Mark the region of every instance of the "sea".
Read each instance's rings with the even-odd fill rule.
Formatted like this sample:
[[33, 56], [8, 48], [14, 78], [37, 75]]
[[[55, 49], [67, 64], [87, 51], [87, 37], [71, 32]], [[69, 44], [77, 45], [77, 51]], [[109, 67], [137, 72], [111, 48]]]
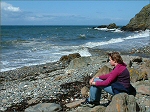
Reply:
[[82, 56], [92, 56], [91, 52], [89, 52], [89, 49], [109, 49], [118, 50], [129, 51], [133, 48], [136, 48], [144, 46], [150, 44], [150, 40], [149, 36], [150, 32], [149, 30], [133, 32], [122, 31], [121, 32], [120, 27], [116, 29], [98, 28], [95, 26], [62, 26], [37, 26], [39, 25], [33, 26], [26, 26], [28, 25], [23, 26], [19, 25], [19, 26], [12, 25], [10, 26], [1, 26], [0, 41], [0, 72], [11, 70], [25, 66], [29, 66], [43, 64], [58, 61], [62, 56], [74, 53], [78, 53]]

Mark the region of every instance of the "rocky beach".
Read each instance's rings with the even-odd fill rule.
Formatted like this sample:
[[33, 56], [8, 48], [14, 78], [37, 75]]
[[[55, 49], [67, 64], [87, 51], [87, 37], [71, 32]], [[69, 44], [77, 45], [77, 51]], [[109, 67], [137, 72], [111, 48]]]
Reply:
[[[90, 86], [89, 83], [89, 79], [92, 77], [110, 72], [112, 68], [109, 63], [107, 53], [109, 52], [116, 51], [113, 49], [100, 49], [88, 48], [88, 49], [92, 56], [81, 56], [79, 52], [62, 56], [59, 60], [54, 62], [29, 66], [26, 66], [12, 70], [0, 72], [0, 111], [3, 112], [67, 112], [65, 111], [72, 112], [128, 112], [150, 112], [150, 42], [148, 42], [148, 45], [141, 47], [134, 47], [128, 51], [121, 50], [120, 52], [123, 59], [126, 64], [130, 74], [131, 83], [137, 91], [136, 96], [125, 94], [127, 93], [122, 93], [112, 96], [107, 93], [103, 91], [101, 100], [100, 105], [92, 108], [87, 107], [83, 107], [79, 104], [86, 99], [85, 98], [89, 96], [89, 90]], [[129, 31], [139, 31], [143, 30], [150, 29], [149, 20], [150, 22], [150, 5], [147, 5], [133, 18], [130, 21], [126, 26], [122, 27], [122, 30]], [[109, 28], [116, 27], [116, 24], [110, 24]], [[29, 53], [36, 51], [35, 46], [34, 47]], [[15, 52], [15, 56], [19, 55], [19, 52]], [[25, 45], [29, 43], [27, 40], [24, 44]], [[48, 46], [48, 50], [50, 50], [50, 46]], [[37, 43], [40, 44], [41, 40]], [[111, 37], [113, 34], [111, 32]], [[41, 45], [42, 47], [45, 43]], [[49, 57], [45, 59], [50, 59]], [[57, 52], [53, 54], [57, 54]]]
[[[61, 57], [59, 61], [56, 62], [39, 65], [24, 67], [13, 70], [2, 72], [0, 72], [0, 86], [1, 92], [0, 98], [1, 102], [0, 107], [0, 111], [5, 112], [13, 112], [11, 111], [19, 112], [26, 111], [24, 112], [43, 111], [45, 112], [50, 111], [58, 111], [56, 112], [65, 111], [75, 111], [73, 112], [83, 111], [87, 110], [87, 107], [81, 107], [80, 102], [84, 100], [88, 95], [89, 84], [88, 83], [89, 79], [94, 76], [97, 72], [101, 73], [105, 73], [109, 72], [112, 68], [107, 61], [108, 57], [106, 53], [112, 51], [102, 50], [91, 50], [94, 55], [86, 57], [81, 57], [79, 53], [71, 54]], [[135, 99], [133, 103], [138, 105], [133, 105], [141, 112], [149, 112], [150, 110], [150, 58], [147, 56], [150, 54], [149, 49], [149, 45], [140, 49], [132, 51], [128, 53], [122, 53], [122, 57], [127, 64], [130, 72], [132, 85], [136, 88], [137, 94], [133, 99]], [[116, 97], [120, 99], [119, 97], [123, 98], [126, 96], [116, 96], [114, 97], [104, 92], [100, 103], [103, 105], [92, 108], [88, 108], [89, 111], [97, 111], [101, 112], [111, 110], [115, 108], [114, 103], [116, 104], [119, 103], [112, 99]], [[141, 57], [136, 54], [144, 51], [146, 57]], [[127, 106], [129, 110], [132, 107], [124, 105], [119, 104], [124, 107]]]

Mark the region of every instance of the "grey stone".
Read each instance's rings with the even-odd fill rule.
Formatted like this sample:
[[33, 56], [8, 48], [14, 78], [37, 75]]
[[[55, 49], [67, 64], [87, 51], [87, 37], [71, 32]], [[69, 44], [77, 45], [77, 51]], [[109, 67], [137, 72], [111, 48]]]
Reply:
[[90, 57], [79, 57], [81, 58], [76, 58], [70, 62], [69, 66], [67, 67], [70, 69], [76, 69], [81, 67], [85, 67], [88, 66], [88, 65], [91, 61]]
[[61, 110], [61, 109], [60, 105], [53, 103], [40, 103], [34, 106], [28, 107], [30, 108], [25, 109], [25, 112], [57, 112]]
[[113, 97], [111, 102], [107, 107], [105, 111], [106, 112], [133, 112], [140, 111], [140, 108], [136, 102], [136, 100], [134, 96], [133, 95], [129, 95], [125, 93], [122, 93], [118, 94]]

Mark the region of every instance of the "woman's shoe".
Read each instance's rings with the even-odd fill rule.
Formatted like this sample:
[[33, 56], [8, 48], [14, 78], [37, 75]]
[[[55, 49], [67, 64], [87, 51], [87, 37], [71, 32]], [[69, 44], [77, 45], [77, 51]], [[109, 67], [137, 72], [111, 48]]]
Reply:
[[100, 103], [87, 101], [89, 100], [87, 99], [83, 102], [81, 102], [81, 106], [86, 107], [87, 106], [91, 108], [93, 108], [95, 106], [99, 105]]

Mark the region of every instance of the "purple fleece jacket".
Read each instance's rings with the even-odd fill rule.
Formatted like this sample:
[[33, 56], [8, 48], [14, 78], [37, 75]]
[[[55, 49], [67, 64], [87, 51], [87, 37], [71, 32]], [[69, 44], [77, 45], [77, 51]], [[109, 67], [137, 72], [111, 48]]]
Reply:
[[96, 81], [96, 86], [107, 86], [116, 81], [122, 84], [124, 84], [122, 85], [126, 88], [128, 88], [130, 84], [130, 75], [128, 69], [125, 67], [128, 66], [124, 63], [125, 64], [118, 64], [109, 74], [101, 75], [102, 76], [98, 77], [104, 81]]

